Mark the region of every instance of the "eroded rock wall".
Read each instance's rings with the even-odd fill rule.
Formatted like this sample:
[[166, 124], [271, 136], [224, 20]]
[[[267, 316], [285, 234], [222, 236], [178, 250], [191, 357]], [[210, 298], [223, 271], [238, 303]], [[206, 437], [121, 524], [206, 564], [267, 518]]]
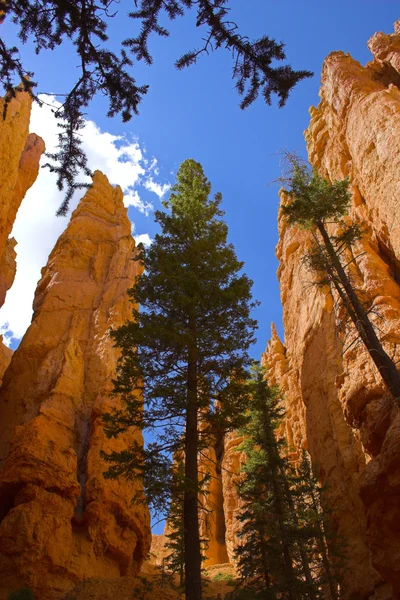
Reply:
[[125, 448], [135, 432], [112, 441], [105, 439], [100, 416], [118, 401], [110, 395], [117, 357], [117, 352], [109, 335], [109, 329], [125, 322], [132, 314], [126, 291], [138, 273], [138, 263], [132, 261], [134, 242], [120, 187], [113, 188], [102, 173], [95, 172], [92, 185], [72, 215], [71, 221], [50, 255], [35, 295], [33, 319], [5, 374], [0, 396], [0, 456], [1, 460], [0, 483], [0, 588], [3, 592], [24, 585], [30, 586], [41, 600], [57, 598], [84, 578], [134, 576], [148, 552], [151, 540], [148, 509], [129, 505], [136, 489], [130, 483], [103, 479], [105, 464], [99, 452]]
[[[322, 482], [327, 484], [326, 501], [333, 510], [334, 519], [348, 544], [348, 572], [345, 583], [345, 597], [367, 597], [385, 581], [394, 586], [394, 597], [400, 589], [400, 412], [386, 391], [378, 372], [361, 344], [353, 343], [356, 335], [350, 326], [337, 329], [343, 315], [336, 311], [329, 289], [318, 289], [312, 286], [312, 275], [307, 272], [301, 260], [310, 241], [307, 232], [289, 228], [280, 214], [277, 254], [280, 262], [279, 272], [285, 334], [284, 347], [274, 332], [263, 359], [270, 370], [271, 381], [279, 384], [285, 394], [287, 410], [286, 428], [288, 439], [296, 449], [307, 445]], [[352, 271], [353, 281], [373, 310], [371, 317], [379, 328], [382, 341], [397, 361], [400, 357], [395, 344], [400, 341], [400, 213], [398, 209], [400, 186], [400, 35], [398, 24], [394, 35], [374, 34], [368, 45], [376, 58], [364, 67], [341, 51], [329, 55], [324, 63], [319, 107], [310, 109], [311, 120], [306, 136], [310, 161], [322, 175], [332, 180], [350, 177], [353, 194], [350, 216], [361, 224], [366, 233], [355, 251], [359, 257]]]
[[233, 566], [235, 563], [235, 551], [240, 543], [240, 538], [238, 535], [241, 525], [237, 518], [240, 512], [242, 506], [241, 501], [238, 496], [237, 488], [240, 478], [241, 465], [244, 459], [244, 454], [238, 449], [244, 438], [236, 432], [231, 432], [225, 436], [224, 443], [224, 451], [221, 463], [222, 486], [223, 498], [223, 506], [225, 522], [225, 543], [229, 561]]
[[199, 460], [200, 465], [199, 469], [203, 476], [207, 474], [209, 476], [209, 480], [206, 493], [200, 495], [200, 503], [204, 506], [204, 510], [200, 512], [200, 519], [199, 519], [201, 539], [206, 540], [204, 553], [205, 557], [204, 564], [205, 568], [215, 565], [229, 562], [226, 541], [226, 522], [224, 509], [223, 478], [222, 463], [224, 452], [224, 441], [222, 437], [214, 441], [210, 446], [202, 451]]
[[[26, 193], [37, 178], [40, 158], [45, 149], [43, 140], [34, 133], [29, 134], [29, 125], [32, 100], [26, 92], [17, 91], [16, 97], [11, 100], [8, 105], [5, 119], [0, 118], [0, 260], [0, 308], [4, 303], [7, 292], [12, 286], [16, 272], [16, 254], [15, 247], [18, 241], [9, 237], [13, 227], [17, 212]], [[0, 385], [4, 373], [11, 360], [12, 352], [9, 348], [5, 346], [0, 335]], [[0, 97], [0, 116], [4, 113], [4, 99]]]
[[[17, 212], [26, 193], [37, 178], [40, 158], [45, 149], [44, 141], [34, 133], [29, 134], [29, 126], [32, 100], [27, 92], [17, 91], [15, 98], [11, 99], [7, 106], [6, 119], [0, 118], [0, 272], [0, 307], [3, 305], [6, 293], [13, 283], [16, 267], [15, 259], [16, 255], [15, 250], [16, 241], [8, 238], [12, 230]], [[2, 116], [5, 101], [1, 97], [0, 102], [0, 113]]]

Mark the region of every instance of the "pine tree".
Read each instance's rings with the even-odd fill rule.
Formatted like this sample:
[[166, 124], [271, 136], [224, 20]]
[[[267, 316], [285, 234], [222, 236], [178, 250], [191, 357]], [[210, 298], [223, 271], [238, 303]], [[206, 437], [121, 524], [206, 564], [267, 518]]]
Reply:
[[[359, 225], [346, 219], [351, 199], [348, 179], [331, 183], [321, 177], [315, 169], [311, 169], [304, 163], [292, 158], [291, 163], [292, 168], [291, 175], [285, 182], [289, 185], [288, 194], [290, 201], [281, 208], [289, 224], [308, 230], [312, 233], [313, 244], [305, 256], [305, 262], [310, 269], [319, 276], [317, 285], [330, 285], [339, 298], [376, 366], [384, 382], [396, 401], [400, 403], [400, 375], [394, 363], [383, 347], [369, 318], [368, 313], [356, 292], [346, 269], [349, 265], [349, 261], [343, 261], [356, 242], [360, 240], [362, 233]], [[338, 235], [329, 235], [327, 224], [336, 224], [340, 232]]]
[[[80, 169], [88, 173], [87, 158], [82, 148], [79, 132], [84, 124], [84, 111], [97, 94], [107, 97], [109, 104], [107, 116], [121, 115], [123, 122], [129, 121], [138, 111], [139, 104], [148, 91], [148, 85], [139, 85], [131, 74], [134, 59], [151, 65], [153, 60], [148, 47], [150, 35], [170, 36], [165, 24], [165, 17], [171, 20], [184, 16], [190, 10], [196, 9], [196, 26], [205, 29], [200, 47], [185, 53], [176, 63], [178, 70], [196, 63], [200, 56], [209, 54], [213, 49], [226, 48], [233, 56], [233, 75], [238, 93], [242, 96], [241, 108], [247, 108], [261, 92], [266, 104], [271, 104], [272, 93], [278, 95], [280, 107], [284, 105], [292, 88], [300, 81], [312, 75], [309, 71], [295, 71], [289, 65], [273, 66], [273, 61], [285, 61], [284, 45], [265, 35], [251, 42], [229, 18], [229, 0], [135, 0], [135, 10], [128, 12], [128, 17], [139, 21], [141, 27], [138, 37], [123, 39], [118, 50], [112, 51], [105, 45], [108, 40], [107, 29], [111, 19], [119, 16], [120, 0], [16, 0], [0, 0], [0, 23], [8, 18], [16, 25], [21, 44], [32, 41], [36, 52], [53, 50], [65, 41], [71, 43], [77, 55], [78, 73], [77, 80], [70, 90], [63, 93], [62, 105], [56, 112], [63, 123], [59, 136], [59, 152], [49, 155], [51, 162], [47, 166], [58, 175], [58, 189], [66, 189], [66, 196], [59, 210], [59, 214], [65, 214], [74, 190], [84, 185], [75, 182]], [[38, 96], [33, 91], [37, 84], [32, 80], [34, 73], [25, 71], [17, 46], [9, 47], [0, 37], [0, 83], [4, 88], [8, 99], [16, 95], [14, 86], [19, 83], [40, 103]]]
[[296, 513], [294, 490], [297, 484], [297, 478], [284, 454], [285, 442], [276, 436], [276, 430], [283, 417], [283, 413], [278, 392], [269, 388], [264, 378], [263, 370], [257, 367], [251, 385], [251, 398], [248, 424], [243, 430], [245, 440], [241, 448], [245, 453], [246, 459], [243, 469], [243, 480], [239, 487], [239, 495], [245, 504], [239, 519], [242, 524], [240, 536], [243, 540], [237, 551], [238, 568], [244, 583], [244, 597], [251, 597], [255, 599], [286, 598], [290, 600], [318, 597], [318, 586], [311, 572], [306, 546], [309, 538], [310, 532]]
[[322, 589], [327, 586], [329, 590], [329, 595], [324, 593], [324, 597], [334, 600], [338, 598], [338, 590], [341, 579], [341, 571], [345, 557], [343, 543], [338, 537], [332, 526], [329, 511], [322, 511], [321, 496], [323, 489], [313, 473], [310, 458], [304, 449], [297, 470], [297, 484], [294, 491], [296, 510], [300, 520], [308, 532], [308, 554], [314, 557], [315, 576], [319, 588]]
[[173, 468], [171, 498], [168, 516], [167, 532], [166, 536], [167, 540], [165, 546], [170, 552], [166, 557], [166, 566], [170, 572], [179, 574], [179, 585], [183, 587], [185, 574], [184, 561], [184, 520], [183, 516], [184, 490], [185, 486], [184, 475], [184, 463], [182, 459], [177, 459]]
[[132, 427], [153, 433], [153, 440], [144, 448], [134, 440], [128, 450], [112, 453], [106, 458], [111, 462], [108, 477], [122, 476], [143, 482], [147, 499], [154, 510], [167, 513], [169, 500], [174, 489], [171, 466], [175, 455], [182, 455], [184, 462], [183, 522], [184, 528], [185, 585], [187, 600], [201, 600], [201, 558], [198, 511], [199, 491], [205, 483], [199, 479], [198, 456], [218, 432], [235, 429], [241, 423], [248, 398], [246, 375], [250, 360], [248, 352], [256, 325], [249, 312], [257, 304], [251, 301], [251, 282], [241, 271], [244, 264], [238, 261], [232, 245], [227, 243], [227, 226], [221, 219], [221, 194], [209, 199], [211, 187], [203, 172], [201, 165], [190, 159], [182, 164], [177, 175], [177, 181], [165, 206], [169, 212], [156, 212], [156, 220], [162, 228], [148, 251], [142, 249], [138, 258], [144, 262], [146, 270], [129, 292], [133, 302], [138, 302], [142, 308], [133, 307], [133, 320], [113, 332], [113, 337], [121, 352], [114, 392], [121, 396], [124, 408], [104, 416], [107, 436], [113, 436]]

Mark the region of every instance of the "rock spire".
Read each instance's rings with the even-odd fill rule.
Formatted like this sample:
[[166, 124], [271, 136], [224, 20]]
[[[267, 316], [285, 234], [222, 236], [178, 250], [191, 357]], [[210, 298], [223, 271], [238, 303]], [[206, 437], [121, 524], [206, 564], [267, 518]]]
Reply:
[[135, 575], [148, 552], [151, 539], [147, 507], [129, 505], [136, 489], [130, 483], [103, 479], [105, 464], [100, 455], [101, 450], [122, 449], [129, 443], [126, 435], [113, 442], [105, 438], [100, 416], [119, 400], [110, 395], [117, 357], [117, 352], [109, 335], [109, 329], [125, 322], [132, 314], [126, 292], [139, 272], [138, 263], [133, 261], [134, 243], [121, 189], [112, 187], [105, 176], [97, 170], [93, 178], [93, 185], [87, 192], [72, 215], [70, 222], [50, 255], [35, 294], [33, 319], [5, 374], [0, 396], [0, 457], [1, 461], [0, 480], [0, 587], [3, 591], [26, 585], [34, 590], [38, 600], [53, 600], [85, 578]]
[[[29, 125], [32, 101], [28, 93], [17, 90], [16, 95], [8, 104], [5, 118], [0, 117], [0, 262], [0, 308], [4, 303], [6, 295], [14, 280], [16, 269], [16, 253], [15, 248], [17, 241], [10, 236], [18, 210], [27, 191], [37, 178], [40, 158], [45, 149], [43, 140], [34, 133], [29, 134]], [[0, 337], [0, 381], [11, 359], [12, 351], [3, 344]], [[0, 115], [3, 115], [5, 99], [0, 98]]]
[[[326, 484], [325, 501], [333, 511], [334, 521], [348, 544], [348, 560], [342, 598], [394, 597], [400, 593], [400, 537], [398, 531], [400, 516], [400, 411], [384, 387], [378, 372], [361, 344], [348, 345], [354, 335], [349, 329], [340, 333], [329, 289], [320, 290], [309, 285], [311, 275], [306, 272], [301, 260], [308, 243], [307, 232], [289, 228], [280, 214], [277, 254], [280, 264], [278, 275], [280, 283], [285, 335], [284, 347], [274, 332], [264, 357], [273, 381], [280, 385], [285, 394], [287, 414], [286, 423], [288, 441], [296, 448], [308, 447], [321, 481]], [[353, 196], [350, 215], [367, 232], [356, 250], [359, 257], [352, 276], [358, 288], [372, 304], [383, 342], [398, 362], [400, 314], [400, 215], [398, 208], [400, 185], [400, 30], [397, 22], [395, 34], [376, 33], [368, 43], [375, 59], [364, 67], [345, 53], [333, 52], [324, 62], [319, 106], [310, 108], [311, 120], [306, 136], [310, 162], [330, 181], [350, 177]]]

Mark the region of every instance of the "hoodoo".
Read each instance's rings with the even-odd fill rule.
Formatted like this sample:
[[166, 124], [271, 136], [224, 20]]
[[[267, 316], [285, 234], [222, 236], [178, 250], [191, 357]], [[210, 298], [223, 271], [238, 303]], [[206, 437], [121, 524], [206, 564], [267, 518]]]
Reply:
[[[0, 263], [0, 308], [4, 303], [6, 294], [13, 283], [16, 271], [16, 255], [15, 248], [17, 241], [10, 236], [18, 210], [27, 191], [37, 178], [40, 158], [45, 149], [44, 141], [34, 133], [29, 134], [29, 126], [32, 102], [28, 92], [17, 91], [15, 97], [8, 103], [5, 118], [0, 119]], [[12, 351], [0, 342], [0, 381], [11, 359]], [[0, 97], [0, 114], [3, 114], [5, 100]]]
[[[393, 586], [395, 595], [400, 592], [400, 539], [398, 533], [400, 514], [399, 491], [400, 463], [400, 415], [398, 406], [386, 390], [375, 366], [362, 344], [350, 343], [356, 335], [348, 328], [339, 332], [340, 313], [336, 315], [329, 288], [311, 287], [312, 276], [301, 261], [309, 241], [309, 233], [289, 227], [281, 214], [279, 218], [279, 241], [277, 249], [285, 338], [283, 346], [274, 331], [264, 357], [272, 383], [277, 383], [285, 394], [287, 439], [294, 448], [308, 447], [321, 481], [326, 484], [325, 500], [333, 512], [333, 519], [347, 543], [347, 565], [342, 597], [368, 597], [378, 588], [388, 590], [385, 597], [393, 597], [386, 582]], [[365, 233], [357, 248], [357, 267], [353, 266], [352, 278], [359, 292], [372, 308], [372, 318], [379, 327], [381, 339], [396, 361], [400, 359], [396, 346], [399, 341], [400, 309], [400, 219], [398, 210], [400, 158], [400, 34], [398, 22], [393, 35], [375, 34], [368, 43], [375, 59], [364, 67], [343, 52], [336, 52], [328, 56], [324, 63], [319, 107], [310, 109], [311, 120], [306, 136], [310, 162], [330, 181], [350, 177], [353, 195], [350, 217], [361, 225]]]
[[93, 178], [93, 184], [79, 204], [49, 258], [35, 295], [33, 319], [5, 375], [0, 396], [1, 518], [0, 529], [0, 587], [3, 592], [26, 585], [33, 589], [38, 600], [57, 598], [84, 578], [135, 575], [148, 552], [151, 537], [147, 507], [130, 505], [136, 488], [128, 482], [105, 480], [103, 476], [106, 466], [100, 455], [100, 451], [127, 447], [127, 438], [121, 435], [116, 442], [105, 439], [100, 416], [118, 401], [110, 394], [118, 354], [109, 335], [109, 329], [123, 323], [131, 314], [127, 292], [139, 270], [138, 263], [132, 261], [134, 243], [121, 189], [112, 187], [105, 176], [97, 170]]

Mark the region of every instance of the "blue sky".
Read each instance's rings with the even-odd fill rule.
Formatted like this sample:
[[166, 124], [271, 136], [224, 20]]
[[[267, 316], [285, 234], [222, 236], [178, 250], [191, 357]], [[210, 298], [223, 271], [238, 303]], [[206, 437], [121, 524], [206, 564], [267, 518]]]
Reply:
[[[254, 296], [262, 302], [255, 315], [259, 322], [258, 339], [252, 353], [258, 358], [264, 349], [270, 333], [270, 323], [274, 320], [282, 336], [280, 299], [276, 271], [275, 247], [277, 242], [277, 185], [268, 185], [280, 176], [278, 150], [289, 149], [305, 155], [303, 132], [309, 121], [308, 108], [317, 104], [321, 69], [324, 58], [332, 51], [343, 50], [364, 64], [371, 58], [365, 43], [375, 31], [393, 32], [393, 21], [400, 18], [398, 0], [358, 0], [329, 2], [322, 0], [231, 0], [232, 18], [250, 38], [265, 34], [285, 42], [288, 61], [294, 68], [314, 71], [314, 77], [297, 85], [284, 108], [268, 107], [260, 99], [243, 113], [231, 77], [231, 57], [222, 50], [200, 60], [198, 64], [182, 72], [175, 71], [174, 62], [183, 52], [197, 45], [202, 33], [194, 27], [194, 14], [171, 24], [171, 37], [167, 39], [153, 38], [150, 47], [155, 60], [152, 68], [139, 64], [134, 66], [137, 82], [150, 84], [150, 89], [141, 106], [140, 115], [124, 126], [118, 118], [106, 119], [106, 103], [100, 97], [91, 105], [87, 116], [103, 133], [92, 130], [89, 146], [90, 169], [102, 168], [114, 183], [120, 183], [126, 191], [131, 177], [142, 200], [160, 208], [160, 200], [138, 176], [137, 164], [154, 175], [160, 185], [174, 182], [174, 175], [183, 159], [193, 158], [201, 163], [215, 191], [222, 192], [230, 239], [254, 284]], [[19, 338], [29, 321], [34, 287], [48, 253], [67, 221], [53, 216], [61, 197], [51, 197], [55, 179], [47, 179], [41, 174], [41, 182], [28, 193], [37, 197], [29, 214], [27, 201], [21, 210], [18, 253], [24, 255], [23, 240], [31, 235], [31, 247], [24, 250], [31, 259], [40, 240], [48, 240], [37, 254], [35, 264], [19, 265], [20, 286], [30, 285], [29, 292], [21, 294], [21, 286], [9, 293], [4, 321], [8, 320], [12, 311], [16, 330], [23, 311], [27, 311], [26, 324], [14, 337]], [[36, 72], [39, 92], [64, 93], [75, 76], [77, 60], [69, 45], [36, 57], [28, 43], [23, 53], [26, 66]], [[147, 216], [131, 206], [128, 213], [135, 224], [135, 233], [153, 236], [156, 231], [151, 211]], [[131, 35], [137, 25], [128, 19], [116, 17], [110, 28], [111, 46], [118, 40]], [[127, 144], [131, 161], [122, 173], [117, 164], [122, 157], [114, 150], [121, 143]], [[42, 136], [46, 128], [46, 117], [35, 112], [35, 131]], [[1, 26], [8, 42], [13, 42], [13, 28], [7, 23]], [[119, 7], [121, 13], [132, 5], [126, 0], [121, 0]], [[157, 159], [157, 172], [148, 169], [153, 156]], [[125, 136], [125, 142], [116, 141], [115, 136]]]
[[[279, 150], [287, 149], [305, 153], [303, 131], [308, 125], [310, 106], [317, 104], [322, 62], [328, 52], [342, 49], [364, 64], [371, 58], [365, 43], [375, 31], [393, 32], [393, 21], [400, 17], [397, 0], [359, 0], [330, 2], [313, 0], [231, 0], [231, 17], [250, 38], [265, 34], [285, 42], [288, 61], [294, 68], [314, 70], [314, 77], [298, 84], [284, 108], [268, 107], [260, 99], [244, 112], [239, 109], [239, 100], [231, 78], [231, 56], [223, 50], [201, 58], [198, 64], [178, 73], [173, 62], [185, 51], [200, 43], [201, 31], [195, 29], [194, 13], [170, 24], [171, 35], [169, 39], [153, 38], [150, 45], [155, 64], [150, 67], [140, 64], [133, 66], [137, 82], [150, 84], [150, 89], [141, 106], [140, 115], [127, 124], [122, 124], [119, 118], [107, 119], [105, 115], [106, 103], [99, 97], [90, 107], [88, 115], [102, 130], [129, 138], [137, 137], [142, 147], [158, 160], [158, 180], [162, 183], [173, 183], [176, 170], [184, 159], [191, 157], [200, 162], [215, 191], [221, 191], [231, 238], [240, 259], [245, 261], [245, 270], [254, 281], [254, 296], [262, 302], [255, 315], [259, 321], [258, 341], [254, 349], [254, 356], [259, 356], [267, 342], [271, 320], [276, 323], [281, 334], [281, 311], [276, 273], [277, 265], [274, 251], [277, 240], [276, 216], [278, 202], [276, 185], [267, 185], [279, 176]], [[39, 92], [63, 93], [75, 75], [77, 60], [67, 43], [56, 51], [34, 56], [28, 44], [23, 53], [25, 64], [35, 72]], [[110, 45], [115, 46], [117, 39], [132, 35], [137, 23], [117, 16], [110, 26]], [[147, 216], [130, 207], [130, 216], [136, 226], [136, 233], [156, 233], [151, 213]], [[161, 202], [143, 187], [139, 194], [158, 208]], [[122, 0], [119, 6], [121, 14], [130, 7], [130, 2]], [[10, 25], [5, 35], [11, 42], [13, 33]]]

